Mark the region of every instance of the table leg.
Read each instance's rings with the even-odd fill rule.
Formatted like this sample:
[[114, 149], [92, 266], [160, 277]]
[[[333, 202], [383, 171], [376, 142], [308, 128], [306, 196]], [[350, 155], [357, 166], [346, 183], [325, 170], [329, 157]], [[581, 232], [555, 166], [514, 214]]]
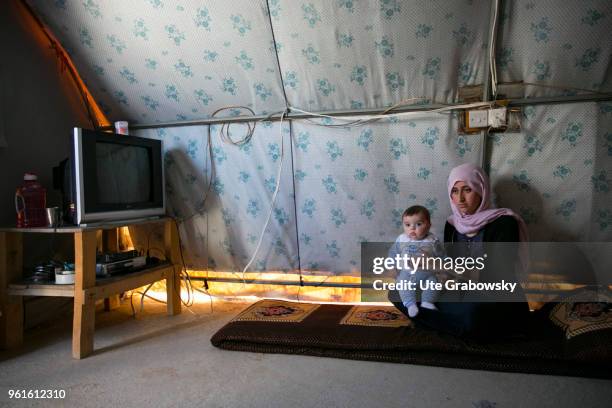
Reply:
[[96, 245], [96, 231], [83, 231], [74, 233], [75, 255], [75, 283], [73, 328], [72, 351], [73, 358], [80, 359], [85, 357], [93, 352], [95, 320], [95, 301], [92, 292], [88, 296], [86, 290], [94, 287], [96, 278], [95, 271]]
[[172, 275], [166, 277], [167, 303], [167, 311], [168, 315], [176, 315], [181, 313], [180, 282], [180, 271], [182, 267], [182, 262], [179, 251], [179, 246], [178, 227], [172, 219], [165, 222], [165, 248], [166, 258], [174, 265]]
[[0, 232], [0, 339], [0, 348], [12, 348], [20, 346], [23, 342], [23, 297], [19, 296], [8, 296], [6, 290], [9, 283], [17, 281], [21, 279], [23, 270], [23, 240], [22, 233], [18, 232]]
[[[118, 239], [118, 230], [116, 228], [108, 230], [102, 230], [103, 237], [102, 242], [103, 242], [104, 252], [119, 252]], [[119, 294], [116, 294], [104, 299], [104, 311], [110, 311], [116, 309], [120, 306], [120, 298]]]
[[116, 295], [112, 295], [107, 298], [104, 299], [104, 311], [110, 311], [119, 308], [121, 303], [120, 298], [120, 297], [117, 293]]

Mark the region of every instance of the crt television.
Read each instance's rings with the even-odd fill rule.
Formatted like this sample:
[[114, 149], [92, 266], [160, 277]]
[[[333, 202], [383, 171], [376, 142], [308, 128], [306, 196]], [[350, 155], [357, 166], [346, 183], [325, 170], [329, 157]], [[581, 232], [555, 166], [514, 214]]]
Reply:
[[159, 140], [74, 128], [70, 167], [71, 171], [69, 186], [64, 182], [64, 190], [69, 189], [71, 198], [68, 208], [73, 223], [78, 224], [138, 218], [143, 218], [165, 214], [165, 186], [162, 155], [162, 142]]

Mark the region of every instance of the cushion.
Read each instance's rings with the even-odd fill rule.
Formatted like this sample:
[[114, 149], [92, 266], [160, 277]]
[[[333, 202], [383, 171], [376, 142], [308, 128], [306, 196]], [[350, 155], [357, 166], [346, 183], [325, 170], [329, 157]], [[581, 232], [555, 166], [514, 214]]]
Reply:
[[541, 324], [546, 327], [541, 328], [549, 332], [561, 346], [567, 359], [572, 360], [590, 361], [594, 362], [601, 361], [612, 361], [612, 292], [606, 288], [596, 291], [589, 289], [581, 289], [573, 291], [554, 302], [548, 303], [537, 312]]

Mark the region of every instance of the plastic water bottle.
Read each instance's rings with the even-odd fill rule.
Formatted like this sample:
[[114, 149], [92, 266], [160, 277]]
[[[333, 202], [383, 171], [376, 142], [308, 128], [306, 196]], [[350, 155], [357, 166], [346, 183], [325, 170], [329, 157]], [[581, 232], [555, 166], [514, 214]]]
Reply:
[[15, 206], [17, 214], [17, 228], [42, 227], [47, 225], [45, 210], [46, 206], [46, 189], [39, 183], [36, 175], [31, 173], [25, 173], [22, 186], [18, 187], [15, 194]]

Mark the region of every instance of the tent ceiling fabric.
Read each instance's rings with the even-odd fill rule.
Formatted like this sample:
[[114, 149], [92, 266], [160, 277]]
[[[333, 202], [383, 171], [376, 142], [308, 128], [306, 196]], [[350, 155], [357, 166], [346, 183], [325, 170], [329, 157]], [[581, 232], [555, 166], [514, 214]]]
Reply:
[[[156, 0], [112, 1], [75, 0], [47, 1], [28, 0], [69, 53], [85, 82], [109, 119], [145, 123], [208, 118], [218, 108], [233, 105], [246, 105], [260, 115], [284, 109], [285, 105], [265, 0], [201, 1], [176, 2]], [[235, 115], [234, 111], [225, 111], [224, 115]]]
[[402, 1], [344, 1], [310, 0], [305, 2], [271, 1], [272, 21], [276, 39], [280, 44], [279, 58], [289, 105], [312, 111], [338, 110], [385, 107], [409, 98], [425, 98], [433, 102], [449, 103], [456, 100], [458, 86], [482, 83], [484, 77], [490, 8], [489, 0], [478, 0], [467, 2]]
[[[312, 0], [305, 1], [283, 0], [188, 1], [142, 0], [125, 1], [27, 0], [68, 50], [82, 76], [110, 119], [144, 123], [206, 119], [218, 108], [234, 105], [249, 106], [257, 115], [277, 112], [287, 105], [311, 111], [364, 109], [387, 107], [408, 98], [423, 98], [434, 103], [456, 102], [459, 86], [482, 84], [488, 71], [487, 51], [492, 0], [439, 1], [411, 0], [346, 1]], [[612, 18], [612, 3], [605, 0], [582, 2], [516, 0], [502, 3], [497, 51], [499, 79], [503, 81], [525, 81], [559, 88], [527, 87], [525, 96], [565, 95], [576, 91], [564, 88], [585, 88], [599, 91], [612, 90], [612, 70], [608, 69], [612, 52], [612, 35], [608, 29]], [[227, 110], [218, 116], [239, 115], [237, 110]]]
[[577, 92], [570, 88], [579, 88], [597, 91], [612, 91], [612, 71], [610, 65], [612, 54], [612, 3], [608, 0], [597, 0], [581, 2], [550, 0], [515, 0], [503, 2], [504, 6], [501, 16], [501, 25], [497, 49], [498, 80], [505, 82], [521, 81], [552, 86], [555, 88], [537, 87], [526, 87], [525, 97], [571, 95]]

